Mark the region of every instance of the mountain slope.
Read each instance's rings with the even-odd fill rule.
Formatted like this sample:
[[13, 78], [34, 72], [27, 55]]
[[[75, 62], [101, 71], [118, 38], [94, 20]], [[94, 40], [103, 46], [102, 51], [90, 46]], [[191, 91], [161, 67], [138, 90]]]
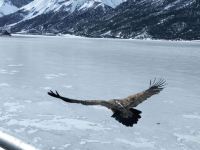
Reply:
[[15, 12], [20, 8], [25, 5], [31, 2], [32, 1], [34, 0], [1, 0], [0, 3], [0, 17], [5, 16], [3, 15], [7, 15]]
[[35, 0], [14, 13], [5, 17], [0, 18], [0, 26], [7, 24], [11, 24], [13, 32], [24, 32], [41, 34], [48, 33], [55, 33], [53, 34], [61, 33], [65, 34], [67, 33], [91, 37], [104, 37], [127, 38], [144, 38], [167, 39], [185, 39], [189, 40], [196, 39], [200, 39], [200, 0], [126, 0], [119, 0], [115, 1], [111, 0], [59, 0]]
[[1, 17], [8, 14], [12, 13], [18, 10], [19, 9], [8, 0], [3, 0], [5, 1], [2, 0], [0, 3], [0, 17]]
[[[72, 25], [72, 22], [79, 21], [81, 21], [83, 18], [88, 21], [91, 20], [99, 20], [99, 18], [109, 10], [112, 9], [121, 3], [122, 3], [126, 0], [115, 0], [117, 1], [109, 0], [56, 0], [36, 0], [18, 10], [17, 12], [8, 16], [4, 17], [0, 19], [0, 26], [2, 26], [6, 24], [14, 24], [14, 26], [13, 30], [15, 31], [24, 30], [28, 30], [28, 32], [39, 30], [36, 32], [40, 32], [40, 30], [44, 30], [41, 32], [44, 32], [45, 27], [47, 27], [51, 24], [55, 24], [59, 23], [63, 24], [61, 26], [68, 21], [68, 25]], [[52, 29], [54, 30], [49, 32], [52, 32], [57, 29]], [[60, 28], [59, 31], [60, 33]]]
[[199, 5], [198, 1], [190, 0], [176, 0], [164, 1], [156, 0], [158, 1], [152, 0], [154, 1], [140, 1], [133, 3], [129, 1], [121, 5], [110, 15], [105, 17], [102, 22], [93, 28], [88, 31], [93, 34], [106, 34], [111, 35], [116, 37], [129, 38], [138, 38], [149, 37], [159, 39], [200, 39], [200, 26], [199, 22], [200, 18], [200, 12]]
[[27, 20], [38, 16], [42, 14], [54, 13], [65, 12], [71, 13], [75, 11], [83, 11], [90, 8], [96, 9], [98, 7], [110, 7], [114, 8], [115, 7], [124, 1], [126, 0], [118, 0], [114, 1], [110, 0], [34, 0], [34, 1], [25, 6], [20, 9], [21, 10], [28, 13], [28, 15], [26, 15], [24, 20]]
[[13, 5], [19, 8], [20, 8], [25, 5], [26, 5], [34, 0], [9, 0]]

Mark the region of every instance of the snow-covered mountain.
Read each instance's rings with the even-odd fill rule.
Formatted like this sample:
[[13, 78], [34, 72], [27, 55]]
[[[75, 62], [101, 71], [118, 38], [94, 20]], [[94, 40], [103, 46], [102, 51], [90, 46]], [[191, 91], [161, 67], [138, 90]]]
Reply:
[[7, 15], [13, 13], [17, 11], [23, 6], [31, 2], [32, 1], [34, 0], [0, 0], [0, 17], [3, 17], [1, 16]]
[[76, 9], [86, 9], [91, 7], [95, 7], [93, 6], [98, 3], [100, 5], [106, 5], [114, 8], [123, 2], [127, 1], [125, 0], [34, 0], [34, 1], [25, 6], [20, 9], [23, 9], [32, 12], [39, 12], [40, 14], [45, 13], [52, 11], [58, 11], [61, 9], [65, 9], [65, 11], [69, 11], [69, 10], [73, 12]]
[[[0, 25], [0, 26], [9, 25], [15, 28], [17, 26], [22, 24], [26, 26], [27, 27], [23, 27], [19, 30], [24, 30], [30, 32], [34, 31], [38, 32], [43, 32], [43, 30], [48, 23], [46, 22], [52, 21], [56, 19], [60, 19], [57, 23], [64, 19], [65, 18], [71, 18], [70, 24], [75, 21], [82, 21], [76, 17], [82, 15], [81, 19], [89, 20], [98, 19], [100, 15], [105, 15], [108, 10], [113, 9], [122, 3], [126, 1], [127, 0], [35, 0], [20, 8], [17, 12], [5, 17], [1, 18]], [[33, 25], [28, 24], [30, 23], [32, 24], [31, 21], [32, 20], [37, 20]], [[51, 29], [55, 31], [58, 29]], [[43, 26], [44, 22], [46, 24]], [[29, 22], [27, 25], [26, 22]], [[34, 28], [36, 27], [37, 29]]]
[[24, 20], [30, 19], [42, 14], [53, 13], [51, 12], [57, 13], [61, 11], [70, 12], [72, 13], [73, 12], [76, 10], [86, 10], [91, 8], [95, 9], [99, 7], [100, 7], [104, 8], [109, 6], [110, 7], [114, 8], [126, 0], [34, 0], [34, 1], [25, 6], [20, 9], [21, 11], [28, 12], [26, 16], [25, 14]]
[[200, 39], [200, 0], [34, 0], [34, 1], [22, 7], [16, 12], [7, 16], [0, 18], [0, 27], [6, 25], [10, 25], [13, 32], [25, 32], [41, 34], [50, 33], [56, 34], [61, 33], [66, 34], [66, 33], [84, 36], [95, 37], [104, 37], [127, 38], [145, 38], [168, 39]]
[[18, 8], [14, 5], [13, 5], [11, 1], [7, 0], [0, 0], [0, 17], [14, 12], [18, 10]]

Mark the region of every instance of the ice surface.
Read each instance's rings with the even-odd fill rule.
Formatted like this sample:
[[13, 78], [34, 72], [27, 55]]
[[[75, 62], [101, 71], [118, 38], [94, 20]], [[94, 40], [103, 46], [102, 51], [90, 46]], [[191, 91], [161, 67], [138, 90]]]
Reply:
[[[152, 41], [128, 40], [97, 39], [57, 37], [24, 37], [20, 37], [4, 38], [0, 38], [0, 122], [0, 129], [13, 135], [35, 146], [40, 149], [57, 150], [74, 149], [93, 150], [108, 150], [112, 149], [121, 150], [127, 149], [142, 150], [200, 150], [200, 112], [199, 108], [200, 104], [200, 42], [192, 42]], [[58, 90], [61, 94], [72, 98], [91, 99], [102, 99], [121, 98], [148, 88], [149, 80], [155, 77], [162, 77], [166, 79], [168, 84], [166, 89], [158, 95], [151, 98], [138, 107], [142, 112], [142, 116], [137, 125], [131, 128], [127, 128], [110, 117], [112, 112], [102, 107], [97, 106], [93, 107], [88, 107], [80, 105], [67, 104], [51, 97], [46, 94], [49, 89]]]

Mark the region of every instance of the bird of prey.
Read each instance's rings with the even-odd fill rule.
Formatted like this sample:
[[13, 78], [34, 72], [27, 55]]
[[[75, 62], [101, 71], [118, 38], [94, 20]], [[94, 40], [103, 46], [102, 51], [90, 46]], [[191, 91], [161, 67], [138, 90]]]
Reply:
[[135, 107], [153, 95], [160, 93], [164, 88], [166, 84], [165, 80], [164, 79], [160, 79], [158, 80], [154, 79], [153, 82], [151, 79], [150, 81], [150, 85], [148, 89], [136, 94], [128, 96], [128, 97], [120, 99], [102, 100], [78, 100], [65, 97], [61, 96], [56, 90], [56, 92], [50, 91], [47, 93], [51, 96], [62, 100], [69, 103], [76, 103], [84, 105], [98, 105], [103, 106], [111, 110], [113, 113], [112, 117], [114, 118], [121, 123], [126, 126], [132, 127], [134, 123], [135, 125], [141, 117], [140, 114], [143, 113], [139, 110], [132, 108]]

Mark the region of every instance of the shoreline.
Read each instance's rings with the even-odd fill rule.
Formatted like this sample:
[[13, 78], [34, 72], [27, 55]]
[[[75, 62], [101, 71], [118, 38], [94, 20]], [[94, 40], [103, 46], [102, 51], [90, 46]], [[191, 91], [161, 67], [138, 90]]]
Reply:
[[17, 38], [17, 37], [22, 38], [69, 38], [84, 39], [101, 40], [112, 40], [129, 41], [144, 41], [161, 42], [195, 42], [199, 43], [200, 41], [200, 40], [173, 40], [157, 39], [149, 39], [151, 38], [143, 39], [130, 39], [114, 38], [95, 38], [87, 37], [72, 35], [68, 34], [58, 35], [44, 35], [26, 34], [17, 33], [15, 34], [11, 34], [13, 35], [8, 37], [6, 36], [0, 36], [0, 37], [9, 38], [14, 38], [12, 37]]

